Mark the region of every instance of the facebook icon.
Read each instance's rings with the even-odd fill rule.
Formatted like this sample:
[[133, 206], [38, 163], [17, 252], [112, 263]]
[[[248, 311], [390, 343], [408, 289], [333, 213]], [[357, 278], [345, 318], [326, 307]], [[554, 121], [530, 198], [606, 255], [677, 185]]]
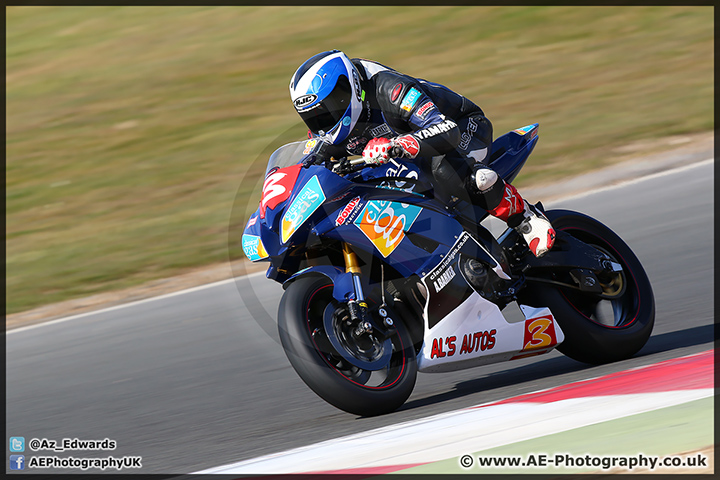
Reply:
[[24, 470], [25, 459], [24, 455], [11, 455], [10, 458], [10, 469], [13, 470]]

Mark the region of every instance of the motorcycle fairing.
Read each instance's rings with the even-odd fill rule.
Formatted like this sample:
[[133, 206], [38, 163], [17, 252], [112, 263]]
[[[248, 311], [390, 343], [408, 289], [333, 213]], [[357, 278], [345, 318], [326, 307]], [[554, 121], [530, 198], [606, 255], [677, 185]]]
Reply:
[[278, 205], [284, 202], [290, 196], [295, 185], [302, 166], [300, 165], [289, 166], [289, 167], [273, 169], [269, 172], [264, 180], [259, 209], [260, 213], [260, 218], [265, 218], [266, 212], [268, 208], [273, 209]]
[[[311, 166], [307, 168], [297, 165], [300, 169], [291, 193], [284, 201], [280, 202], [273, 208], [267, 208], [265, 218], [262, 222], [272, 231], [281, 233], [284, 238], [281, 239], [283, 245], [287, 245], [289, 238], [306, 230], [299, 224], [294, 228], [290, 225], [286, 226], [286, 231], [282, 232], [283, 220], [292, 224], [290, 216], [294, 208], [302, 210], [303, 201], [307, 202], [310, 198], [302, 198], [308, 196], [315, 198], [315, 194], [319, 197], [324, 197], [321, 202], [313, 202], [313, 214], [328, 198], [334, 199], [354, 184], [320, 166]], [[306, 222], [311, 217], [306, 210], [302, 223]], [[303, 240], [294, 240], [290, 243], [296, 243]], [[269, 251], [270, 255], [275, 254]], [[279, 250], [276, 254], [281, 253]]]
[[260, 208], [251, 217], [246, 225], [242, 238], [242, 246], [245, 254], [252, 262], [263, 261], [269, 261], [271, 256], [279, 247], [276, 234], [267, 228], [264, 224], [264, 220], [260, 219]]
[[[243, 233], [243, 246], [247, 245], [248, 258], [253, 261], [269, 261], [273, 262], [267, 274], [268, 278], [274, 278], [285, 261], [289, 249], [295, 245], [304, 245], [313, 229], [306, 226], [314, 227], [312, 217], [325, 219], [319, 212], [327, 214], [344, 204], [343, 200], [355, 184], [339, 176], [320, 166], [312, 166], [305, 168], [299, 164], [279, 169], [269, 169], [268, 179], [279, 172], [298, 172], [293, 176], [287, 176], [294, 179], [294, 184], [289, 187], [277, 181], [265, 184], [266, 189], [279, 189], [283, 191], [272, 196], [282, 200], [265, 204], [265, 217], [261, 216], [261, 206], [250, 218]], [[262, 244], [263, 254], [256, 253], [255, 244]], [[290, 194], [284, 193], [284, 188], [289, 188]], [[288, 150], [284, 147], [277, 151]]]
[[269, 256], [259, 236], [245, 233], [242, 238], [242, 245], [245, 255], [252, 261], [258, 261], [266, 258]]
[[386, 164], [379, 167], [372, 168], [368, 168], [361, 170], [355, 180], [360, 180], [365, 183], [374, 184], [381, 188], [404, 191], [410, 193], [424, 194], [432, 191], [432, 186], [422, 173], [419, 167], [415, 162], [398, 159], [390, 159]]
[[490, 156], [487, 163], [497, 174], [507, 182], [511, 183], [520, 171], [534, 148], [538, 140], [538, 133], [539, 125], [536, 123], [515, 130], [502, 135], [493, 141]]
[[[321, 185], [325, 188], [327, 197], [336, 200], [346, 194], [353, 186], [358, 187], [357, 183], [341, 177], [320, 166], [301, 168], [299, 163], [311, 152], [306, 141], [292, 143], [279, 148], [271, 157], [266, 174], [259, 222], [246, 228], [247, 234], [259, 237], [269, 257], [281, 254], [283, 248], [277, 238], [271, 238], [271, 231], [263, 235], [261, 230], [279, 231], [280, 213], [284, 212], [286, 206], [292, 203], [299, 192], [298, 185], [305, 185], [313, 175], [318, 175]], [[505, 181], [511, 181], [523, 165], [537, 142], [537, 124], [532, 124], [501, 136], [493, 142], [491, 155], [489, 159], [490, 165]], [[405, 191], [410, 196], [419, 190], [426, 191], [431, 190], [431, 182], [427, 181], [415, 163], [392, 159], [389, 163], [379, 168], [368, 168], [361, 171], [359, 177], [365, 181], [379, 180], [379, 192], [367, 195], [366, 199], [380, 198], [393, 192], [389, 189]], [[415, 225], [417, 230], [421, 226], [429, 227], [419, 220]], [[251, 253], [253, 261], [269, 259], [267, 257], [259, 258]], [[272, 175], [284, 178], [281, 182]], [[278, 176], [278, 172], [288, 174]], [[289, 185], [293, 179], [295, 185]]]
[[[414, 164], [400, 160], [394, 160], [381, 167], [364, 169], [351, 181], [321, 166], [302, 168], [300, 164], [268, 170], [268, 178], [280, 172], [291, 171], [295, 180], [291, 193], [283, 200], [266, 206], [265, 219], [255, 214], [255, 224], [247, 226], [244, 236], [249, 260], [270, 260], [272, 264], [267, 277], [282, 281], [286, 276], [282, 271], [292, 272], [293, 265], [301, 260], [286, 256], [294, 246], [306, 246], [316, 239], [324, 236], [345, 242], [366, 252], [370, 252], [393, 267], [403, 276], [419, 273], [422, 268], [436, 263], [449, 249], [448, 240], [459, 236], [463, 230], [458, 221], [449, 214], [445, 206], [433, 199], [414, 192], [415, 188], [427, 184], [424, 173]], [[376, 213], [388, 214], [363, 223], [360, 213], [369, 211], [370, 207], [375, 207]], [[359, 198], [356, 211], [346, 212], [349, 220], [337, 222], [343, 212], [355, 198]], [[278, 155], [298, 151], [299, 146], [290, 146], [278, 149]], [[268, 188], [278, 188], [278, 182], [265, 183]], [[256, 253], [254, 244], [261, 245], [260, 253]], [[299, 218], [299, 222], [288, 221]]]
[[290, 238], [300, 227], [320, 206], [327, 198], [318, 179], [316, 174], [303, 186], [287, 209], [282, 219], [281, 228], [281, 243], [286, 244]]
[[384, 258], [388, 257], [399, 245], [405, 237], [405, 233], [409, 230], [422, 211], [419, 206], [385, 200], [368, 201], [359, 215], [353, 223], [367, 238]]
[[[394, 268], [400, 275], [408, 277], [414, 273], [422, 277], [451, 253], [452, 247], [448, 243], [468, 235], [453, 214], [440, 202], [414, 191], [427, 182], [426, 175], [414, 163], [396, 159], [381, 167], [364, 169], [353, 176], [341, 177], [323, 166], [312, 165], [303, 169], [300, 164], [288, 165], [292, 155], [299, 154], [300, 145], [290, 145], [280, 149], [273, 155], [281, 169], [268, 169], [268, 178], [279, 171], [297, 172], [291, 193], [282, 201], [266, 206], [265, 219], [256, 214], [252, 226], [249, 221], [242, 242], [251, 261], [270, 260], [272, 264], [266, 276], [283, 282], [301, 265], [301, 257], [293, 256], [296, 249], [300, 252], [323, 237], [349, 243], [358, 254], [370, 254]], [[513, 132], [508, 133], [507, 149], [497, 160], [528, 157], [536, 128], [526, 128], [527, 132], [523, 135]], [[502, 278], [507, 278], [497, 260], [477, 241], [466, 243], [465, 248], [474, 247], [464, 255], [482, 260]], [[497, 254], [496, 242], [483, 237], [489, 248]], [[452, 304], [456, 306], [467, 292], [468, 286], [466, 281], [460, 296]], [[347, 298], [348, 292], [335, 294], [337, 299]], [[367, 214], [372, 207], [377, 215], [369, 218]], [[437, 312], [437, 318], [442, 318], [442, 312]], [[276, 181], [269, 186], [275, 189]], [[280, 238], [275, 232], [281, 232]]]
[[528, 344], [526, 330], [530, 326], [508, 323], [498, 306], [475, 292], [467, 282], [461, 271], [461, 260], [468, 257], [480, 260], [500, 278], [510, 279], [500, 263], [479, 243], [468, 232], [463, 232], [453, 246], [432, 269], [421, 277], [427, 296], [424, 309], [424, 343], [418, 358], [418, 370], [431, 372], [460, 369], [472, 366], [509, 360], [529, 349], [532, 354], [545, 353], [561, 342], [564, 337], [549, 309], [534, 309], [527, 307], [522, 310], [527, 319], [537, 320], [533, 328], [543, 328], [543, 332], [548, 331], [547, 336], [531, 337]]
[[[337, 205], [325, 218], [319, 219], [313, 229], [315, 235], [343, 241], [351, 245], [357, 253], [366, 252], [394, 268], [404, 277], [419, 272], [427, 265], [434, 265], [450, 248], [445, 242], [461, 234], [463, 230], [456, 220], [444, 213], [439, 213], [437, 203], [424, 197], [411, 195], [402, 191], [382, 189], [368, 186], [356, 187], [352, 192], [361, 198], [348, 214], [346, 220], [338, 225], [337, 220], [355, 197], [348, 195], [347, 200]], [[362, 213], [371, 212], [370, 218]], [[368, 200], [371, 198], [380, 198], [380, 200]]]
[[433, 328], [425, 330], [423, 344], [417, 358], [419, 372], [439, 372], [459, 370], [476, 366], [511, 360], [549, 352], [564, 340], [564, 335], [559, 325], [548, 308], [535, 308], [521, 305], [521, 310], [525, 317], [524, 321], [509, 323], [496, 305], [474, 292]]
[[445, 318], [453, 309], [470, 296], [473, 291], [461, 271], [460, 258], [473, 258], [482, 262], [499, 277], [506, 280], [510, 278], [501, 265], [490, 253], [467, 232], [462, 232], [452, 247], [444, 253], [439, 261], [427, 270], [420, 271], [420, 277], [426, 288], [427, 294], [425, 309], [426, 329], [431, 329]]
[[564, 334], [550, 312], [549, 308], [541, 307], [540, 308], [519, 304], [519, 306], [525, 317], [523, 336], [523, 348], [522, 352], [512, 357], [511, 360], [524, 358], [549, 352], [564, 340]]

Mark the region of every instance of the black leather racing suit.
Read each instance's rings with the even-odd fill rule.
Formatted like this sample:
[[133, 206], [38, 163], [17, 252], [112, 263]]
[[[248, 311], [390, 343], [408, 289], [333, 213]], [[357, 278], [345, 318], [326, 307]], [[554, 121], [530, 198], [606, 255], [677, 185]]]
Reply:
[[330, 154], [337, 158], [349, 155], [360, 155], [369, 140], [378, 137], [393, 138], [397, 136], [410, 133], [419, 141], [420, 149], [414, 161], [421, 168], [433, 176], [436, 195], [448, 201], [454, 197], [463, 198], [486, 209], [493, 208], [501, 201], [502, 190], [484, 192], [481, 196], [471, 183], [472, 167], [489, 156], [489, 148], [492, 142], [492, 125], [479, 107], [466, 98], [439, 84], [405, 75], [375, 62], [361, 59], [351, 59], [361, 76], [361, 87], [364, 92], [364, 110], [360, 119], [345, 141], [329, 150]]

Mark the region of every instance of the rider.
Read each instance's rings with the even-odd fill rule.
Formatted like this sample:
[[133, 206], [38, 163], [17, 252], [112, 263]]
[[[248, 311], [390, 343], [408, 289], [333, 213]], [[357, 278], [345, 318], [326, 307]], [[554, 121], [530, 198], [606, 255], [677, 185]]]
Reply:
[[492, 143], [492, 124], [477, 105], [442, 85], [407, 76], [378, 63], [362, 59], [350, 59], [337, 49], [312, 56], [298, 68], [290, 82], [291, 99], [297, 111], [309, 129], [309, 136], [323, 136], [332, 144], [329, 153], [336, 158], [359, 154], [370, 164], [382, 164], [395, 157], [416, 159], [419, 166], [434, 177], [433, 185], [437, 194], [447, 200], [456, 200], [461, 197], [483, 208], [521, 233], [534, 255], [543, 256], [553, 246], [555, 233], [548, 219], [537, 209], [522, 198], [515, 187], [506, 182], [484, 163]]

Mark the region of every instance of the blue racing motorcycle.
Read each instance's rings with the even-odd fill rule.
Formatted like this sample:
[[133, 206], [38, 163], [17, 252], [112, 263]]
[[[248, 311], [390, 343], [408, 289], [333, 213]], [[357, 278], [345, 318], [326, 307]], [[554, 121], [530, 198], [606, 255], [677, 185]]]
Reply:
[[[288, 359], [303, 381], [325, 401], [350, 413], [366, 416], [388, 413], [402, 406], [413, 390], [417, 372], [443, 372], [542, 354], [555, 348], [577, 361], [596, 364], [629, 358], [647, 343], [654, 323], [654, 297], [648, 277], [632, 250], [609, 228], [587, 215], [567, 210], [545, 211], [557, 232], [554, 248], [541, 258], [534, 257], [521, 236], [509, 228], [497, 238], [479, 223], [488, 213], [461, 200], [444, 201], [434, 195], [430, 180], [413, 162], [396, 159], [379, 166], [367, 166], [362, 159], [330, 159], [323, 153], [327, 145], [320, 138], [284, 145], [270, 156], [258, 210], [249, 218], [241, 242], [249, 260], [270, 262], [266, 277], [282, 283], [285, 290], [279, 306], [278, 325], [280, 338]], [[507, 133], [494, 141], [487, 163], [507, 182], [514, 180], [538, 141], [537, 123]], [[522, 320], [507, 319], [502, 311], [514, 301], [520, 309]]]

